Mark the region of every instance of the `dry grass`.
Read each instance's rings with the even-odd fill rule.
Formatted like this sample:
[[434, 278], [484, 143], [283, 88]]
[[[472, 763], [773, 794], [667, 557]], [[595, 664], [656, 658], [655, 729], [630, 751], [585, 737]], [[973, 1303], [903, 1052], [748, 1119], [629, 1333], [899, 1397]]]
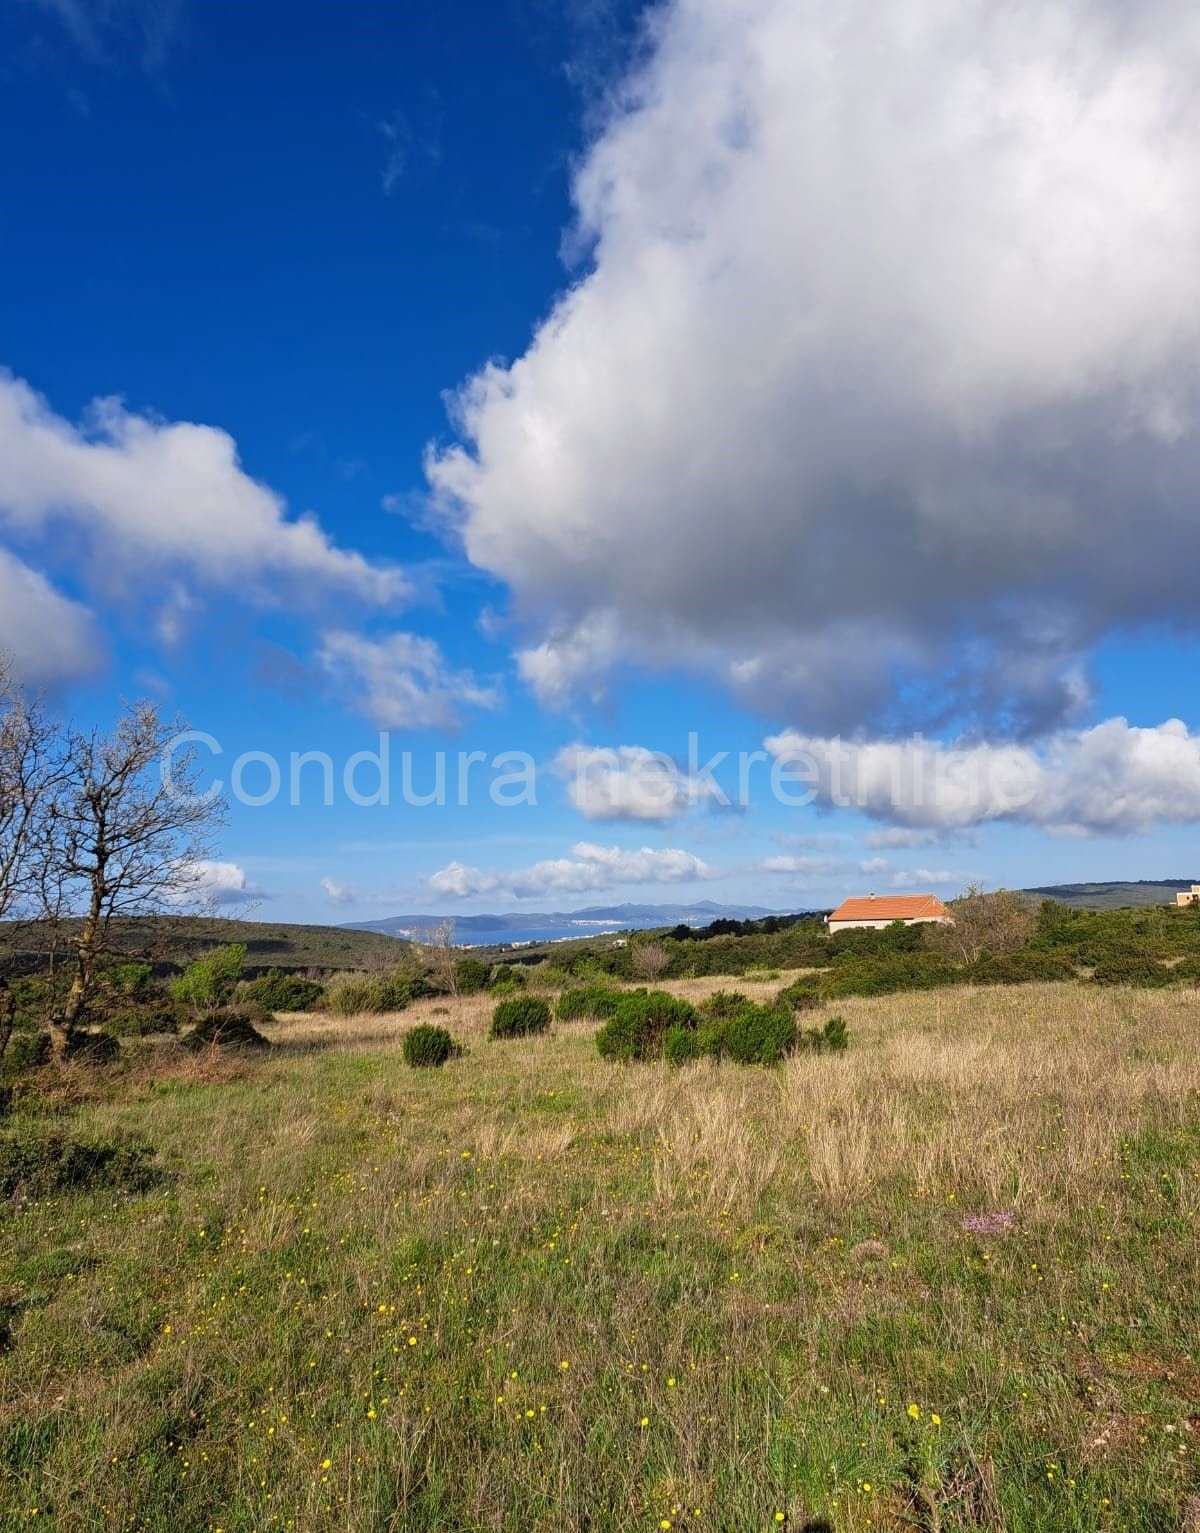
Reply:
[[[266, 1060], [171, 1062], [168, 1050], [115, 1091], [72, 1108], [79, 1132], [132, 1131], [158, 1145], [174, 1184], [143, 1201], [70, 1198], [0, 1218], [0, 1262], [13, 1345], [0, 1362], [0, 1505], [19, 1526], [37, 1504], [64, 1528], [434, 1530], [761, 1529], [826, 1517], [839, 1528], [1171, 1529], [1197, 1487], [1200, 1375], [1200, 1054], [1189, 994], [1036, 986], [844, 1001], [852, 1045], [846, 1056], [799, 1055], [778, 1070], [606, 1065], [584, 1023], [520, 1042], [489, 1042], [487, 997], [420, 1003], [396, 1017], [281, 1017]], [[399, 1036], [421, 1020], [448, 1025], [466, 1052], [441, 1071], [410, 1071], [400, 1062]], [[779, 982], [684, 981], [667, 987], [694, 1000], [729, 986], [770, 996]], [[974, 1236], [963, 1220], [1005, 1214], [1001, 1234]]]

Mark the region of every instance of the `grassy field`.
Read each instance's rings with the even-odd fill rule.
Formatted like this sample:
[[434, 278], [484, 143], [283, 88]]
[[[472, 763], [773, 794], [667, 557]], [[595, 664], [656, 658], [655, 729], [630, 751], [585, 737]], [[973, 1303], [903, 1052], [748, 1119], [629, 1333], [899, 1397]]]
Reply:
[[[839, 1529], [1178, 1530], [1200, 1528], [1200, 1064], [1195, 993], [1032, 986], [845, 1001], [852, 1046], [844, 1056], [800, 1056], [777, 1070], [605, 1065], [583, 1024], [528, 1042], [489, 1043], [486, 999], [422, 1003], [396, 1018], [280, 1020], [264, 1058], [191, 1058], [157, 1045], [115, 1081], [75, 1074], [9, 1132], [56, 1132], [91, 1141], [127, 1133], [155, 1147], [163, 1180], [142, 1193], [104, 1188], [0, 1202], [0, 1527], [199, 1530], [698, 1530]], [[467, 1051], [441, 1071], [407, 1070], [397, 1040], [416, 1020], [446, 1021]], [[720, 981], [671, 985], [695, 997]]]

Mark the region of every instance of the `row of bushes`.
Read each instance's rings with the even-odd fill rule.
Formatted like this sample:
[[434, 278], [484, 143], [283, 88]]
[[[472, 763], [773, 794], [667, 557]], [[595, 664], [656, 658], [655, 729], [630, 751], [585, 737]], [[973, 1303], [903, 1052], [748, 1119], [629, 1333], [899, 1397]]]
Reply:
[[705, 1056], [747, 1065], [775, 1065], [796, 1049], [841, 1050], [848, 1044], [844, 1021], [834, 1016], [820, 1029], [799, 1030], [792, 1009], [784, 1002], [763, 1006], [736, 992], [718, 991], [700, 1007], [661, 991], [639, 990], [618, 995], [595, 1039], [602, 1058], [622, 1061], [665, 1059], [677, 1066]]
[[[781, 999], [772, 1006], [759, 1005], [738, 992], [716, 992], [701, 1008], [663, 991], [620, 992], [595, 985], [567, 992], [559, 999], [558, 1016], [566, 1020], [603, 1016], [605, 1020], [596, 1037], [598, 1052], [606, 1059], [623, 1062], [665, 1059], [678, 1066], [705, 1056], [747, 1065], [774, 1065], [798, 1049], [821, 1051], [846, 1049], [848, 1040], [844, 1020], [832, 1016], [822, 1028], [799, 1030], [791, 1008]], [[493, 1013], [488, 1036], [502, 1040], [543, 1034], [551, 1027], [551, 1008], [542, 997], [524, 995], [500, 1001]], [[409, 1065], [439, 1067], [460, 1051], [447, 1029], [424, 1024], [405, 1033], [402, 1050]]]

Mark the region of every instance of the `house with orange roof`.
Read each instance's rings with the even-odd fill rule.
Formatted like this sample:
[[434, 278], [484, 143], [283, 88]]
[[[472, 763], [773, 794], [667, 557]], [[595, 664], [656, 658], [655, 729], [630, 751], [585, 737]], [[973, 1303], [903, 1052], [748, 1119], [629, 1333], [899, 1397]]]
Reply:
[[880, 896], [872, 893], [867, 896], [847, 899], [825, 919], [830, 934], [853, 928], [882, 928], [899, 921], [906, 925], [926, 923], [953, 923], [953, 916], [944, 903], [933, 894], [919, 894], [899, 896]]

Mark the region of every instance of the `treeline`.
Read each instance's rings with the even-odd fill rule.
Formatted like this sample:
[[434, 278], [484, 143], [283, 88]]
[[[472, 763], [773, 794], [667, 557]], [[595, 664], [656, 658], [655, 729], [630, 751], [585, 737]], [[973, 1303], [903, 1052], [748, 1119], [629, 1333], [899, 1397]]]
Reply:
[[626, 981], [716, 976], [752, 976], [799, 969], [815, 971], [799, 986], [826, 999], [924, 989], [967, 983], [989, 985], [1058, 980], [1157, 987], [1200, 984], [1200, 909], [1161, 907], [1099, 911], [1078, 910], [1047, 900], [1039, 905], [1016, 893], [972, 891], [951, 906], [954, 926], [894, 924], [880, 929], [858, 928], [830, 935], [820, 917], [806, 916], [758, 922], [719, 922], [702, 931], [677, 928], [642, 934], [623, 948], [582, 949], [561, 965], [573, 978], [599, 974]]

